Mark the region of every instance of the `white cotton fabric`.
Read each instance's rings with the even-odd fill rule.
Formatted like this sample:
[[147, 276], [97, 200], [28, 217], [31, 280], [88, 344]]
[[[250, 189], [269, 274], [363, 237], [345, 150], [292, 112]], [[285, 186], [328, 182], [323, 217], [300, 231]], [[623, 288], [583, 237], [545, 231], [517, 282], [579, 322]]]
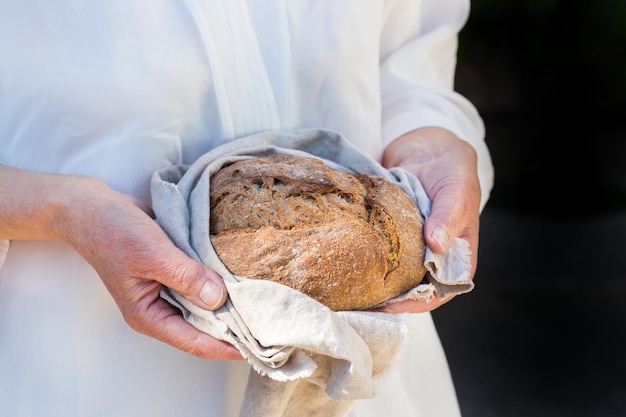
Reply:
[[[468, 0], [264, 0], [230, 1], [131, 0], [123, 1], [0, 0], [0, 163], [28, 170], [97, 176], [115, 189], [150, 203], [150, 178], [153, 172], [174, 165], [191, 163], [210, 150], [236, 138], [272, 129], [327, 128], [342, 133], [358, 150], [378, 161], [385, 145], [401, 134], [420, 127], [435, 125], [453, 130], [477, 149], [484, 206], [492, 185], [492, 165], [484, 142], [482, 121], [467, 100], [452, 92], [457, 33], [467, 18]], [[64, 243], [48, 241], [2, 241], [0, 251], [6, 257], [0, 270], [0, 416], [25, 416], [238, 416], [249, 368], [247, 363], [202, 361], [130, 330], [93, 269]], [[381, 387], [381, 395], [354, 405], [358, 417], [380, 416], [380, 407], [392, 415], [456, 416], [458, 409], [447, 365], [429, 314], [410, 316], [407, 321], [410, 342], [402, 359]], [[237, 45], [251, 49], [235, 50], [224, 45]], [[422, 360], [415, 359], [418, 346]]]

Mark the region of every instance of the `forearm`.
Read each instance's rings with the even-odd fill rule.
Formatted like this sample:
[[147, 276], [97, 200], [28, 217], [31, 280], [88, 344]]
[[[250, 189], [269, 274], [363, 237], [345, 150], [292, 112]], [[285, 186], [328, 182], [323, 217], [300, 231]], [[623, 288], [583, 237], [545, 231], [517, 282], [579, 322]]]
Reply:
[[56, 239], [63, 238], [59, 224], [77, 197], [75, 191], [85, 187], [88, 182], [93, 187], [102, 186], [97, 179], [75, 176], [32, 172], [0, 165], [0, 240], [7, 239]]

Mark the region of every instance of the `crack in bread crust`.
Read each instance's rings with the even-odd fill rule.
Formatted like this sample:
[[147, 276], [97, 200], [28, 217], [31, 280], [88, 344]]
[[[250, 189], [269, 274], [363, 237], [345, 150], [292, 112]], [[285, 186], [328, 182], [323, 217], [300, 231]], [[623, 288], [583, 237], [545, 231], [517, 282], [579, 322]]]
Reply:
[[358, 310], [376, 305], [404, 292], [420, 283], [426, 272], [423, 265], [424, 245], [422, 234], [423, 219], [414, 203], [397, 185], [379, 177], [331, 170], [319, 159], [276, 154], [265, 157], [240, 161], [223, 168], [211, 178], [211, 216], [210, 231], [212, 243], [225, 266], [237, 275], [253, 279], [268, 279], [296, 288], [335, 310]]

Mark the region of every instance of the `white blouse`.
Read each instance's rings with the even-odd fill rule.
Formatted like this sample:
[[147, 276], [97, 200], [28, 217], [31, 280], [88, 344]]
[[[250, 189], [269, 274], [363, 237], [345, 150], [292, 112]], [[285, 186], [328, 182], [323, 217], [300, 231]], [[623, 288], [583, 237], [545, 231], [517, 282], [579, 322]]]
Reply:
[[[386, 145], [402, 134], [422, 126], [442, 126], [473, 145], [478, 155], [484, 206], [492, 186], [492, 165], [483, 138], [483, 124], [473, 105], [452, 90], [458, 32], [468, 16], [469, 0], [142, 0], [112, 1], [0, 0], [0, 164], [38, 171], [91, 175], [104, 179], [111, 187], [149, 202], [149, 183], [152, 172], [170, 164], [189, 163], [221, 143], [264, 130], [321, 127], [337, 130], [373, 158], [380, 159]], [[61, 242], [0, 242], [0, 259], [7, 257], [0, 272], [0, 415], [111, 416], [235, 415], [247, 371], [245, 363], [202, 361], [130, 331], [95, 273], [78, 255]], [[418, 315], [413, 319], [424, 359], [400, 368], [379, 397], [355, 408], [359, 416], [376, 415], [376, 403], [387, 412], [390, 401], [399, 406], [396, 416], [454, 416], [458, 411], [443, 352], [429, 315]], [[429, 380], [437, 394], [423, 387]]]

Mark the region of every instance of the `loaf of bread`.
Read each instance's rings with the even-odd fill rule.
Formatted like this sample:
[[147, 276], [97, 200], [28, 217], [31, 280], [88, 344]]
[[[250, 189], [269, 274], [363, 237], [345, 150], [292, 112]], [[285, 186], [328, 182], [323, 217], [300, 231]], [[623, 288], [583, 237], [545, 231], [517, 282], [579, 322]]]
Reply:
[[426, 273], [424, 262], [423, 218], [416, 205], [398, 185], [381, 177], [330, 170], [324, 162], [315, 158], [274, 154], [269, 156], [238, 161], [223, 168], [212, 176], [210, 186], [210, 239], [219, 257], [232, 274], [252, 279], [271, 280], [299, 290], [335, 311], [360, 310], [375, 306], [403, 293], [421, 283]]

